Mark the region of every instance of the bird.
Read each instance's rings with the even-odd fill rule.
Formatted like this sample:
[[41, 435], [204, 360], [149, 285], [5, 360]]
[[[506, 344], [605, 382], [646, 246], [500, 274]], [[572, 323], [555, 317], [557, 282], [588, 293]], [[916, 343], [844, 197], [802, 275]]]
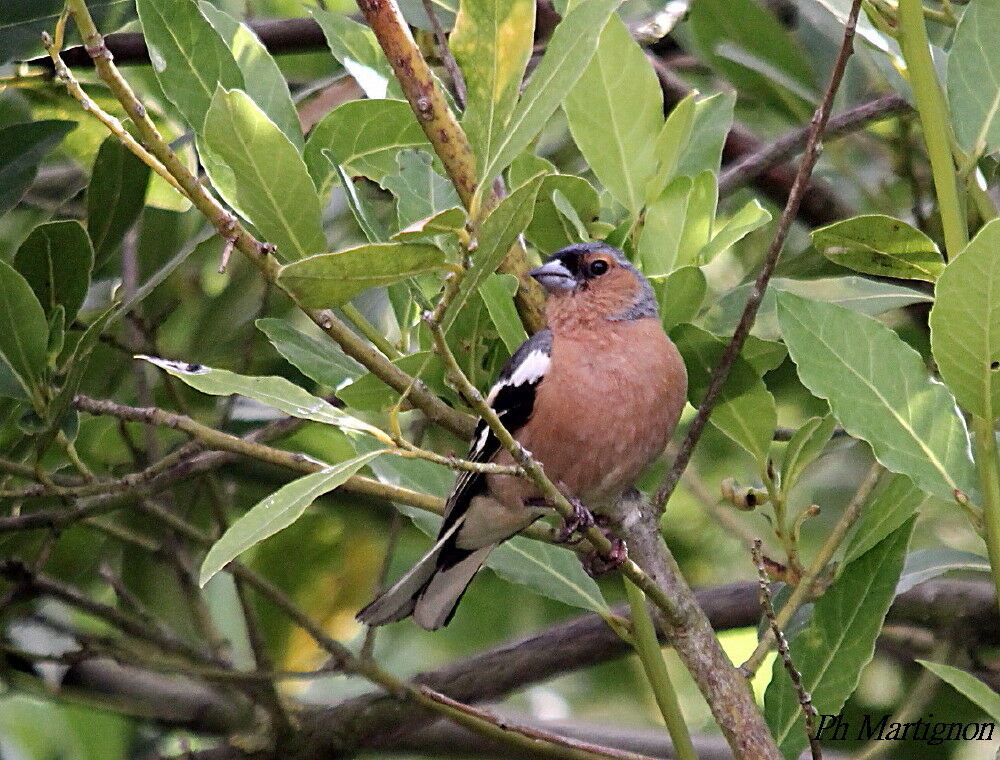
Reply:
[[[589, 514], [608, 515], [647, 466], [665, 450], [686, 401], [687, 377], [683, 360], [663, 328], [653, 287], [620, 250], [600, 241], [571, 245], [556, 252], [529, 273], [547, 292], [545, 311], [547, 326], [527, 339], [511, 356], [486, 399], [515, 439], [540, 463], [547, 476], [574, 505], [575, 519], [564, 522], [561, 534], [566, 540], [575, 530], [590, 524]], [[373, 627], [410, 617], [425, 630], [436, 630], [451, 621], [461, 597], [492, 549], [550, 511], [532, 482], [515, 475], [462, 471], [446, 502], [443, 522], [434, 546], [396, 583], [357, 614], [358, 620]], [[515, 461], [482, 419], [475, 429], [468, 459], [511, 466]], [[624, 560], [624, 544], [614, 538], [616, 553]]]

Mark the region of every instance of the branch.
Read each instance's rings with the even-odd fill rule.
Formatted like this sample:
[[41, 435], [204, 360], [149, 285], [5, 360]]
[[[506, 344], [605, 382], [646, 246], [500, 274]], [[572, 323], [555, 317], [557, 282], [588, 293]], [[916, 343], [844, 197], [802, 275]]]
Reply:
[[803, 155], [773, 239], [733, 336], [713, 374], [704, 398], [682, 444], [680, 451], [655, 497], [654, 504], [661, 511], [669, 499], [687, 465], [735, 361], [750, 331], [783, 247], [785, 240], [802, 202], [813, 169], [819, 156], [823, 133], [828, 121], [834, 97], [842, 80], [848, 59], [852, 53], [855, 27], [862, 0], [853, 0], [841, 44], [825, 93], [812, 119]]
[[[804, 127], [792, 131], [755, 151], [744, 155], [729, 164], [719, 177], [719, 195], [724, 196], [744, 185], [752, 182], [776, 165], [792, 156], [806, 145], [810, 128]], [[863, 129], [871, 123], [894, 116], [912, 113], [912, 108], [903, 97], [897, 94], [891, 94], [868, 101], [830, 118], [824, 132], [824, 139], [844, 136]]]

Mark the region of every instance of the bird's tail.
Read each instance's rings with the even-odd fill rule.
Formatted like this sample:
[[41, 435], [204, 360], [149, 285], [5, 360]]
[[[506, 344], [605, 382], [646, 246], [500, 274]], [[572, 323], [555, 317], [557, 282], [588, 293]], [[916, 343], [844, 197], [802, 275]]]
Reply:
[[459, 520], [439, 539], [429, 552], [422, 558], [394, 585], [358, 613], [357, 620], [372, 626], [377, 626], [401, 620], [413, 614], [416, 623], [427, 630], [434, 630], [443, 626], [450, 620], [458, 603], [475, 574], [495, 545], [490, 545], [471, 551], [457, 549], [450, 540], [463, 521]]

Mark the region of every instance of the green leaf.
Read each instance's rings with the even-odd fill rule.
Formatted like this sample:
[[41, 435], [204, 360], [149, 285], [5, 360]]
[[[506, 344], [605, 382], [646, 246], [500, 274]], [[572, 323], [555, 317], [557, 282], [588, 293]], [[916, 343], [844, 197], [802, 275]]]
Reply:
[[996, 32], [1000, 25], [1000, 3], [995, 0], [978, 0], [966, 9], [955, 31], [951, 48], [948, 55], [947, 78], [947, 90], [955, 136], [961, 148], [970, 153], [978, 150], [980, 137], [987, 153], [1000, 150], [1000, 50], [996, 44]]
[[6, 262], [0, 261], [0, 356], [6, 363], [29, 398], [34, 398], [44, 376], [47, 362], [48, 327], [44, 311], [27, 280]]
[[705, 170], [717, 175], [720, 167], [723, 147], [727, 136], [733, 124], [733, 111], [737, 97], [732, 91], [713, 95], [696, 102], [690, 133], [698, 138], [688, 141], [678, 160], [675, 175], [680, 176], [695, 176]]
[[379, 243], [359, 246], [341, 251], [316, 255], [282, 267], [278, 275], [278, 282], [293, 294], [306, 308], [325, 308], [346, 303], [359, 293], [370, 288], [387, 285], [413, 276], [439, 271], [445, 266], [445, 253], [435, 246], [421, 243]]
[[726, 251], [751, 232], [766, 224], [771, 220], [772, 216], [756, 199], [752, 199], [728, 219], [720, 229], [714, 230], [711, 239], [698, 254], [697, 259], [700, 263], [709, 263], [718, 255]]
[[71, 322], [83, 303], [89, 287], [91, 271], [94, 264], [94, 252], [89, 238], [79, 222], [68, 220], [45, 223], [36, 227], [20, 246], [14, 258], [14, 266], [24, 276], [47, 314], [51, 314], [59, 304], [65, 308], [66, 319]]
[[388, 235], [380, 220], [369, 206], [362, 198], [353, 180], [334, 160], [331, 153], [328, 149], [324, 149], [323, 154], [330, 162], [337, 174], [344, 194], [344, 199], [356, 221], [369, 242], [387, 242]]
[[398, 230], [402, 230], [443, 210], [461, 206], [461, 201], [452, 183], [432, 169], [433, 160], [431, 155], [423, 151], [415, 150], [402, 150], [396, 156], [398, 172], [384, 177], [380, 183], [396, 197]]
[[1000, 721], [1000, 696], [989, 686], [971, 674], [953, 666], [917, 659], [916, 661], [933, 673], [983, 710], [995, 721]]
[[907, 555], [905, 564], [896, 589], [896, 595], [903, 594], [919, 584], [949, 572], [958, 571], [973, 571], [987, 574], [991, 573], [990, 562], [986, 557], [969, 552], [940, 546], [935, 548], [917, 550]]
[[676, 171], [680, 158], [690, 139], [695, 113], [696, 93], [692, 92], [686, 96], [671, 109], [657, 137], [654, 150], [657, 167], [646, 189], [646, 200], [649, 204], [658, 197], [666, 186], [676, 175]]
[[[741, 356], [737, 358], [709, 419], [713, 425], [752, 455], [762, 467], [766, 463], [776, 421], [775, 400], [752, 367]], [[688, 401], [696, 407], [701, 403], [709, 384], [711, 376], [725, 349], [726, 342], [693, 325], [680, 324], [669, 332], [684, 359], [688, 374]]]
[[426, 218], [420, 219], [412, 223], [392, 236], [392, 240], [399, 242], [417, 241], [421, 240], [425, 241], [434, 239], [437, 235], [448, 234], [455, 234], [465, 226], [467, 217], [464, 209], [460, 207], [452, 207], [436, 213]]
[[847, 565], [871, 549], [913, 516], [917, 510], [927, 497], [925, 493], [916, 487], [908, 477], [896, 474], [878, 492], [870, 496], [864, 506], [856, 530], [847, 545], [842, 565]]
[[[857, 686], [861, 671], [872, 658], [877, 637], [894, 596], [913, 526], [912, 520], [848, 566], [840, 576], [816, 602], [809, 626], [790, 641], [791, 659], [801, 674], [805, 692], [812, 694], [812, 702], [820, 714], [837, 714]], [[780, 658], [775, 661], [772, 678], [765, 694], [765, 716], [782, 753], [789, 760], [797, 758], [808, 742], [804, 727], [798, 698]]]
[[483, 281], [498, 268], [511, 247], [524, 230], [531, 219], [536, 199], [542, 180], [540, 176], [524, 184], [502, 200], [483, 222], [478, 233], [479, 246], [474, 255], [473, 265], [466, 273], [460, 284], [458, 292], [444, 318], [442, 325], [445, 332], [450, 329], [462, 308]]
[[[814, 300], [838, 305], [859, 313], [875, 316], [896, 308], [900, 308], [914, 303], [929, 302], [933, 300], [930, 296], [910, 288], [854, 276], [807, 280], [773, 277], [761, 305], [751, 334], [764, 339], [775, 339], [781, 336], [776, 310], [777, 292], [788, 292]], [[738, 323], [753, 283], [746, 283], [731, 290], [705, 312], [702, 318], [703, 326], [716, 334], [732, 334]]]
[[[735, 85], [740, 91], [765, 100], [794, 118], [800, 117], [804, 109], [812, 106], [799, 93], [814, 93], [815, 77], [806, 55], [786, 28], [760, 4], [751, 0], [700, 0], [691, 8], [688, 23], [697, 47], [707, 61]], [[723, 47], [738, 50], [745, 55], [767, 64], [774, 73], [765, 75], [722, 55]], [[792, 89], [781, 85], [778, 77], [787, 78]]]
[[396, 157], [400, 151], [409, 148], [432, 149], [407, 102], [394, 100], [355, 100], [343, 104], [324, 117], [314, 128], [306, 144], [304, 159], [320, 197], [326, 198], [332, 185], [336, 180], [336, 172], [322, 152], [329, 150], [336, 163], [341, 165], [350, 176], [361, 175], [379, 183], [388, 174], [394, 174], [398, 168]]
[[665, 278], [651, 278], [651, 282], [658, 296], [662, 322], [665, 330], [669, 330], [679, 324], [692, 321], [700, 308], [707, 291], [707, 281], [703, 271], [697, 267], [688, 265], [678, 268]]
[[200, 11], [194, 0], [135, 0], [154, 72], [164, 93], [192, 128], [200, 134], [218, 87], [228, 90], [243, 88], [244, 84], [243, 76], [228, 46]]
[[541, 174], [545, 175], [558, 173], [557, 167], [552, 162], [529, 151], [522, 153], [512, 161], [506, 172], [507, 176], [507, 185], [512, 190], [517, 188], [526, 182]]
[[652, 66], [619, 17], [613, 14], [603, 29], [596, 52], [574, 86], [568, 92], [563, 104], [574, 140], [598, 180], [635, 218], [646, 201], [647, 186], [657, 168], [655, 152], [658, 137], [664, 125], [662, 91]]
[[321, 398], [314, 396], [285, 378], [274, 376], [248, 376], [200, 365], [141, 355], [139, 357], [159, 367], [188, 385], [203, 393], [216, 396], [226, 396], [238, 394], [279, 410], [293, 417], [332, 425], [342, 429], [364, 432], [388, 444], [389, 439], [382, 431], [349, 415]]
[[479, 188], [491, 187], [494, 178], [521, 153], [538, 134], [558, 106], [564, 95], [577, 81], [593, 55], [601, 32], [620, 0], [583, 0], [558, 24], [547, 46], [545, 55], [534, 72], [509, 121], [505, 133], [497, 144], [493, 158], [483, 169], [479, 178]]
[[549, 254], [569, 245], [580, 241], [579, 233], [574, 226], [556, 206], [555, 193], [559, 192], [575, 211], [577, 217], [585, 224], [597, 220], [600, 212], [600, 202], [597, 192], [590, 183], [580, 177], [561, 174], [547, 174], [542, 180], [531, 221], [525, 231], [526, 238], [544, 254]]
[[[42, 54], [41, 35], [43, 31], [52, 32], [65, 6], [64, 0], [4, 0], [0, 5], [0, 66], [14, 59], [25, 60], [33, 56]], [[88, 8], [99, 28], [106, 33], [114, 30], [132, 17], [133, 0], [87, 0]]]
[[95, 262], [93, 267], [97, 269], [117, 251], [125, 235], [132, 227], [142, 211], [150, 176], [150, 168], [130, 151], [116, 136], [112, 135], [102, 143], [96, 157], [87, 192], [87, 231], [93, 244]]
[[931, 347], [939, 371], [963, 408], [981, 418], [992, 420], [1000, 414], [1000, 220], [993, 220], [984, 226], [960, 254], [950, 262], [938, 280], [935, 291], [935, 302], [930, 315]]
[[277, 64], [260, 40], [250, 27], [238, 21], [206, 0], [200, 0], [199, 8], [229, 48], [242, 75], [245, 91], [261, 109], [301, 152], [304, 144], [301, 124], [284, 76]]
[[0, 215], [4, 214], [18, 203], [35, 178], [39, 162], [77, 126], [75, 121], [44, 120], [13, 124], [0, 128]]
[[868, 441], [878, 460], [889, 470], [907, 475], [922, 489], [951, 502], [955, 489], [972, 494], [975, 482], [965, 421], [956, 413], [954, 398], [944, 386], [930, 379], [922, 358], [890, 329], [875, 320], [837, 306], [811, 301], [789, 293], [778, 293], [778, 315], [784, 339], [803, 383], [813, 394], [828, 400], [835, 416], [850, 435]]
[[832, 415], [828, 414], [824, 417], [813, 417], [806, 421], [792, 437], [785, 449], [780, 472], [780, 482], [786, 493], [798, 480], [801, 474], [822, 452], [832, 435], [835, 425], [835, 421]]
[[748, 335], [741, 352], [743, 356], [755, 369], [761, 376], [775, 369], [783, 363], [788, 354], [787, 349], [782, 342], [765, 340], [752, 335]]
[[374, 451], [336, 464], [292, 481], [259, 502], [231, 525], [211, 547], [204, 558], [199, 575], [199, 585], [203, 587], [212, 577], [243, 552], [295, 522], [316, 499], [340, 486], [366, 464], [385, 451]]
[[[366, 373], [357, 378], [350, 384], [339, 389], [337, 395], [345, 404], [354, 409], [369, 411], [386, 411], [391, 409], [399, 402], [400, 394], [385, 384], [383, 380], [371, 373]], [[431, 351], [423, 351], [393, 360], [393, 364], [406, 373], [421, 380], [435, 393], [444, 393], [446, 389], [444, 381], [445, 370], [442, 361]]]
[[386, 97], [388, 83], [394, 80], [392, 71], [372, 31], [367, 27], [343, 15], [316, 9], [310, 9], [323, 31], [328, 45], [332, 53], [337, 60], [355, 80], [369, 99], [381, 99]]
[[479, 168], [486, 166], [496, 154], [498, 145], [507, 128], [510, 117], [517, 103], [519, 89], [532, 51], [535, 19], [535, 6], [532, 0], [466, 0], [460, 4], [453, 31], [449, 38], [449, 45], [463, 73], [467, 91], [467, 101], [462, 120], [462, 125], [474, 150]]
[[338, 388], [344, 381], [354, 379], [365, 373], [365, 368], [347, 355], [330, 339], [325, 337], [315, 337], [302, 333], [285, 320], [274, 318], [257, 319], [255, 323], [281, 355], [304, 374], [321, 385], [334, 389]]
[[286, 261], [298, 260], [325, 248], [319, 199], [302, 159], [294, 146], [245, 93], [239, 90], [227, 91], [220, 88], [205, 119], [204, 140], [210, 150], [232, 173], [233, 185], [212, 174], [213, 183], [260, 232], [267, 241], [277, 246], [277, 256]]
[[518, 314], [514, 301], [518, 286], [517, 277], [507, 274], [491, 274], [481, 283], [479, 292], [501, 339], [511, 355], [528, 337]]
[[645, 272], [651, 275], [666, 274], [681, 266], [703, 264], [702, 251], [708, 250], [717, 203], [717, 185], [715, 176], [708, 169], [693, 177], [677, 176], [647, 209], [638, 245], [639, 256]]
[[936, 244], [926, 234], [904, 222], [884, 215], [874, 214], [852, 217], [812, 231], [812, 244], [834, 263], [865, 273], [884, 277], [935, 281], [944, 268], [944, 261]]

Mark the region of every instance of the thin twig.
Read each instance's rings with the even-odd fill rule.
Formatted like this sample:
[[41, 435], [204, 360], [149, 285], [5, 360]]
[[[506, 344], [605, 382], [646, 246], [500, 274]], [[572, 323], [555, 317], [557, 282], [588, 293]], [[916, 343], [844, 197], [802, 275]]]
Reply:
[[827, 124], [831, 107], [845, 70], [848, 59], [852, 53], [855, 30], [861, 0], [853, 0], [846, 24], [843, 39], [823, 99], [813, 115], [805, 148], [786, 204], [780, 217], [774, 237], [748, 299], [734, 334], [712, 375], [709, 385], [695, 418], [690, 425], [678, 455], [666, 476], [654, 500], [654, 506], [660, 510], [664, 508], [688, 463], [728, 376], [752, 326], [783, 247], [786, 238], [796, 215], [813, 169], [819, 157], [823, 132]]
[[432, 0], [421, 0], [426, 14], [431, 23], [437, 44], [438, 52], [445, 67], [451, 77], [455, 91], [455, 100], [460, 109], [464, 109], [467, 101], [467, 92], [464, 77], [450, 49], [447, 37], [436, 14]]
[[759, 538], [754, 540], [751, 553], [758, 572], [760, 603], [769, 622], [771, 632], [777, 642], [777, 649], [785, 669], [791, 680], [804, 715], [805, 727], [813, 760], [822, 760], [822, 752], [816, 734], [815, 720], [818, 714], [812, 702], [811, 696], [806, 690], [800, 673], [792, 661], [788, 643], [783, 631], [777, 621], [769, 587], [770, 582], [762, 554], [762, 542]]

